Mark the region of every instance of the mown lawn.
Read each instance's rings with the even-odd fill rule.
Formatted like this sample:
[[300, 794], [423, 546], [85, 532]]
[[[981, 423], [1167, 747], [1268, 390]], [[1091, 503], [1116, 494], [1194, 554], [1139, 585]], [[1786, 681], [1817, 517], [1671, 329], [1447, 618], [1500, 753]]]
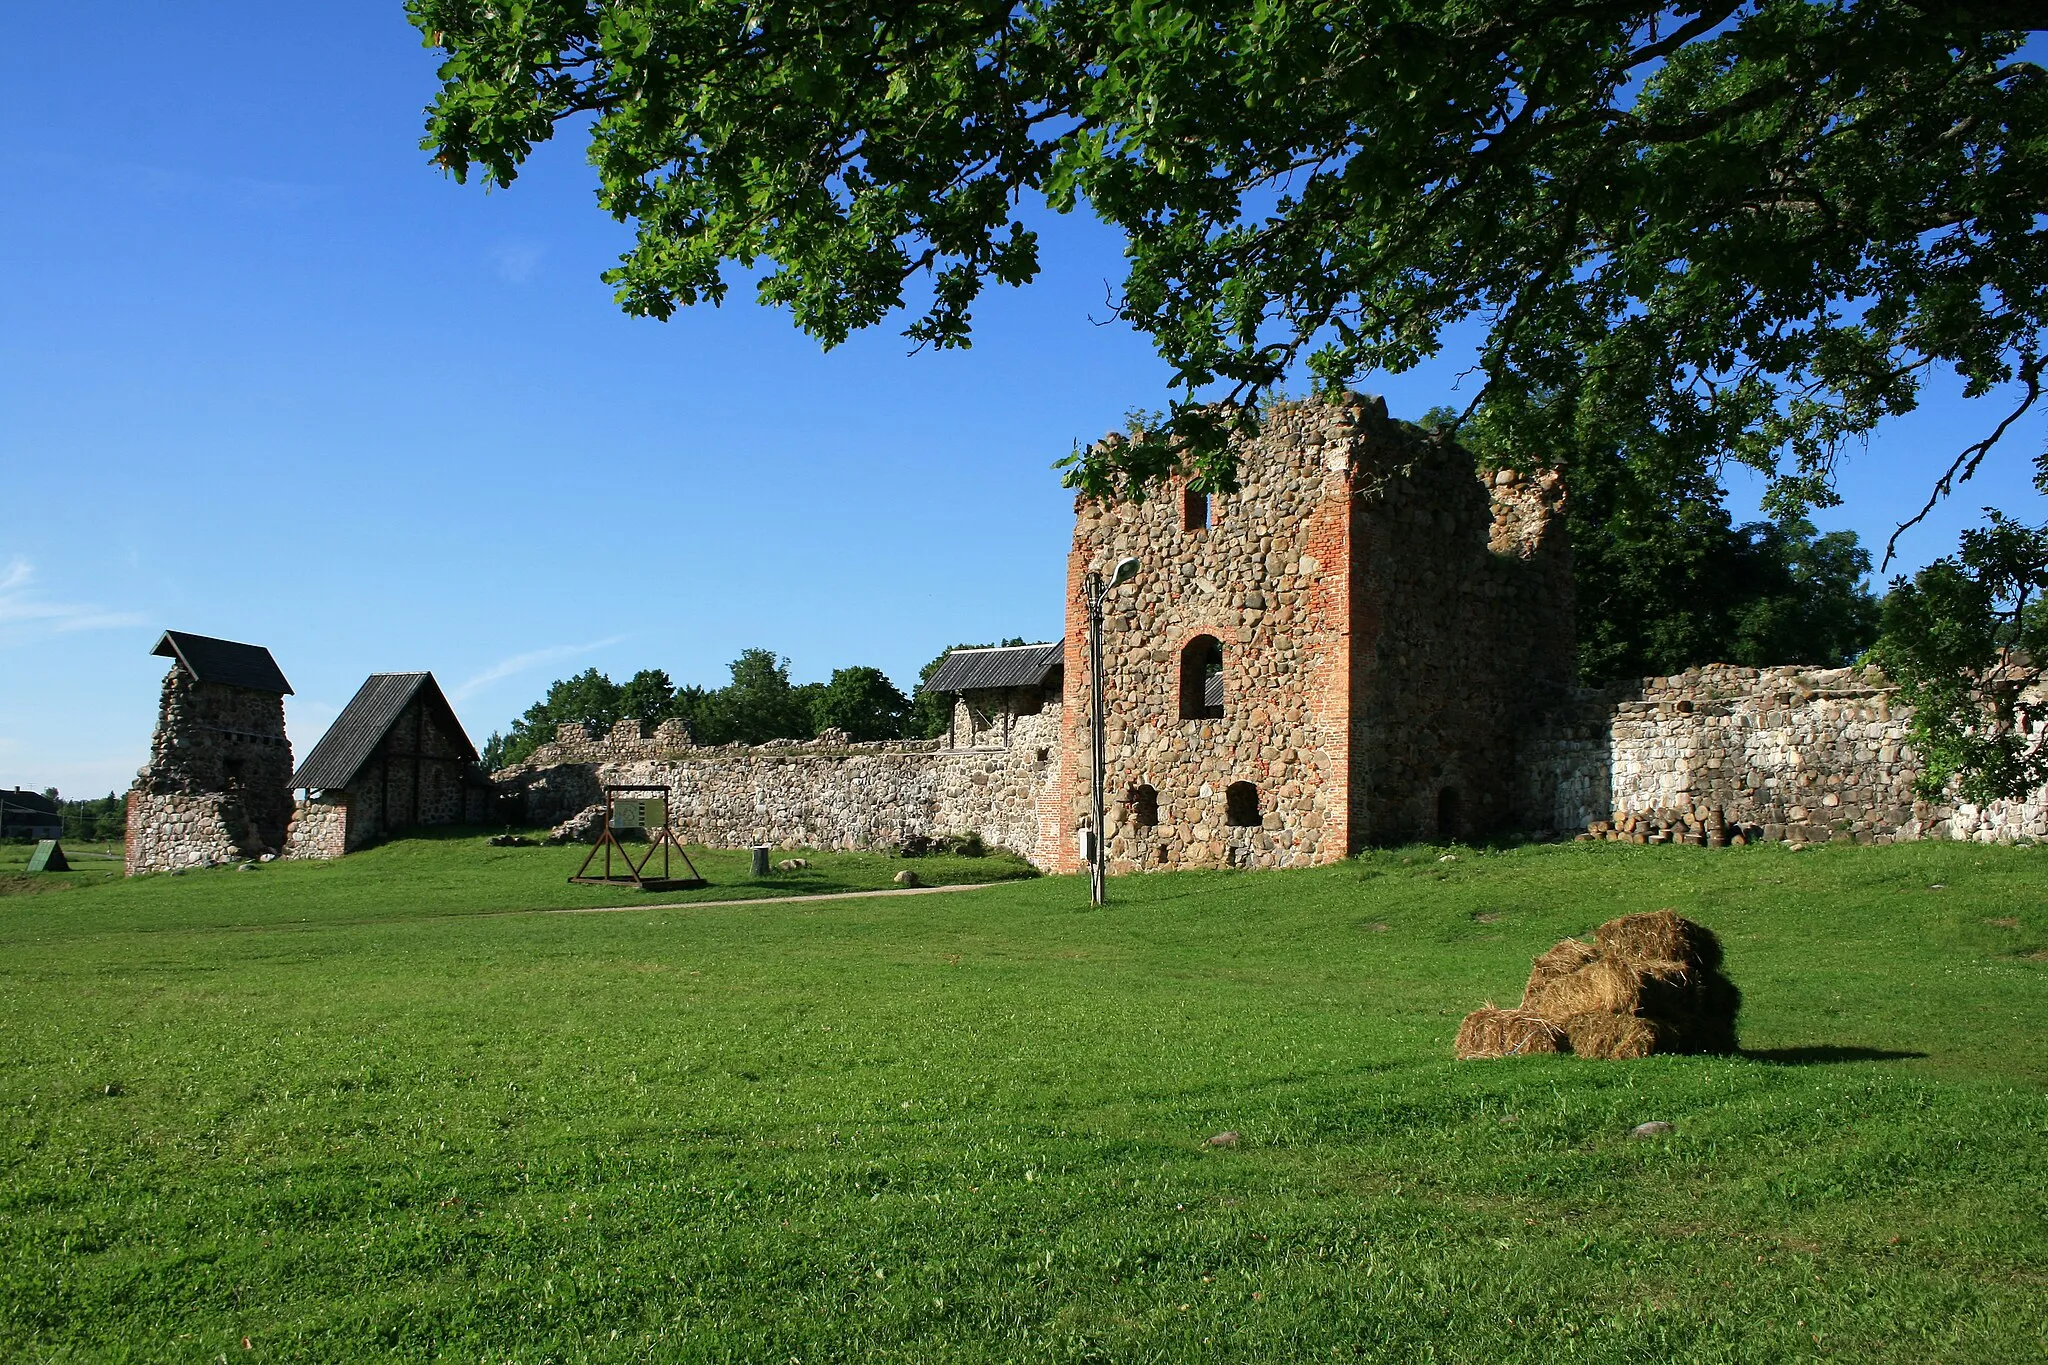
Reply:
[[[658, 892], [570, 883], [590, 849], [586, 846], [491, 847], [483, 831], [458, 829], [391, 842], [334, 861], [282, 861], [231, 869], [121, 879], [120, 846], [65, 844], [70, 873], [25, 875], [32, 845], [0, 845], [0, 896], [90, 890], [89, 900], [65, 903], [66, 916], [84, 916], [96, 929], [299, 924], [541, 909], [575, 909], [779, 897], [891, 888], [897, 873], [910, 870], [926, 885], [965, 885], [1036, 876], [1031, 866], [1006, 852], [971, 858], [948, 855], [905, 860], [883, 854], [777, 850], [772, 859], [803, 858], [810, 866], [757, 879], [749, 874], [749, 851], [687, 848], [687, 855], [709, 886]], [[672, 852], [669, 867], [677, 878], [688, 876], [688, 866]], [[636, 858], [647, 852], [644, 846], [630, 846]], [[658, 851], [649, 876], [661, 869]]]
[[[29, 1359], [904, 1360], [2027, 1360], [2048, 1349], [2048, 851], [1942, 845], [1704, 850], [1587, 844], [1500, 852], [1403, 850], [1303, 874], [1181, 874], [1116, 880], [1110, 908], [1090, 912], [1075, 878], [1041, 878], [955, 895], [771, 905], [719, 903], [601, 915], [459, 913], [515, 908], [517, 878], [458, 841], [397, 844], [328, 868], [217, 872], [0, 899], [0, 1353]], [[1611, 915], [1666, 905], [1714, 926], [1746, 997], [1743, 1058], [1453, 1063], [1449, 1043], [1466, 1009], [1515, 997], [1530, 955]], [[1678, 1125], [1670, 1139], [1627, 1138], [1647, 1118]], [[530, 904], [563, 901], [529, 875]]]

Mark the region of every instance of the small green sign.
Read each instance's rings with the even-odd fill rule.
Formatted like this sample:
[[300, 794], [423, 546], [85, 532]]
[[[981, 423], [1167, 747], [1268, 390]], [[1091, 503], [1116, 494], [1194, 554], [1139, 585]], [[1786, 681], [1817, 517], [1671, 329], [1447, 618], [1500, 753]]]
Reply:
[[69, 865], [57, 840], [41, 840], [37, 845], [28, 862], [27, 871], [31, 873], [69, 871]]

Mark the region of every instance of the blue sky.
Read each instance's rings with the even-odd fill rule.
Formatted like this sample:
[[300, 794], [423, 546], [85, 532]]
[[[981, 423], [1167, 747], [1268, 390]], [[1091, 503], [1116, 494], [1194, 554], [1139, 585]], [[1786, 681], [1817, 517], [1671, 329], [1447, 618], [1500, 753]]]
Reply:
[[[623, 249], [626, 229], [597, 212], [580, 141], [547, 146], [509, 192], [458, 186], [430, 168], [416, 144], [434, 67], [395, 0], [305, 7], [202, 2], [43, 8], [15, 17], [14, 97], [0, 140], [0, 744], [0, 782], [89, 796], [124, 787], [146, 755], [162, 664], [147, 652], [164, 627], [267, 644], [297, 689], [287, 714], [301, 756], [370, 671], [432, 668], [478, 742], [566, 672], [664, 667], [679, 681], [716, 685], [740, 649], [762, 644], [788, 656], [800, 681], [855, 662], [880, 666], [906, 687], [934, 652], [955, 640], [1058, 634], [1071, 503], [1049, 465], [1134, 407], [1161, 407], [1165, 371], [1139, 337], [1100, 322], [1121, 267], [1118, 239], [1080, 217], [1049, 224], [1040, 282], [983, 300], [972, 351], [913, 355], [893, 329], [876, 329], [827, 354], [747, 293], [661, 324], [621, 317], [597, 276]], [[1880, 544], [1943, 460], [1989, 416], [1945, 392], [1856, 457], [1842, 483], [1848, 505], [1818, 519]], [[1906, 568], [1952, 549], [1955, 531], [1987, 503], [2039, 517], [2025, 459], [2042, 437], [2034, 421], [1980, 479], [1905, 543]], [[1452, 398], [1460, 365], [1449, 358], [1414, 374], [1367, 382], [1405, 417]]]

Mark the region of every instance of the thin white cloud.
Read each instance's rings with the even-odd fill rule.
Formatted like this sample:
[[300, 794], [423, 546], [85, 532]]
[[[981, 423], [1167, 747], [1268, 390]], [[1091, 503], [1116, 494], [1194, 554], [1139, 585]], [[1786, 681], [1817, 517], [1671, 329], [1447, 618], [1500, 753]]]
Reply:
[[491, 251], [500, 275], [507, 283], [522, 284], [531, 276], [544, 255], [545, 248], [543, 244], [527, 241], [509, 241], [498, 245]]
[[452, 701], [464, 700], [496, 682], [542, 664], [586, 654], [626, 640], [630, 635], [620, 634], [581, 644], [556, 646], [515, 654], [493, 664], [454, 687], [448, 694]]
[[54, 601], [45, 598], [33, 588], [35, 576], [32, 564], [23, 557], [13, 556], [0, 572], [0, 627], [37, 627], [50, 632], [69, 632], [128, 627], [145, 624], [147, 618], [138, 613], [113, 610], [97, 604]]

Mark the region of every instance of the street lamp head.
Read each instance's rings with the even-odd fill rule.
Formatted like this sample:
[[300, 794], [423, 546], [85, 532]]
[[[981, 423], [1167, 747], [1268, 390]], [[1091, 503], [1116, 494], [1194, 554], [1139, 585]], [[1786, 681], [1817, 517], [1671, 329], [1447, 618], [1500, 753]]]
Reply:
[[1136, 575], [1140, 566], [1137, 558], [1125, 558], [1116, 564], [1107, 587], [1114, 588], [1128, 581]]

